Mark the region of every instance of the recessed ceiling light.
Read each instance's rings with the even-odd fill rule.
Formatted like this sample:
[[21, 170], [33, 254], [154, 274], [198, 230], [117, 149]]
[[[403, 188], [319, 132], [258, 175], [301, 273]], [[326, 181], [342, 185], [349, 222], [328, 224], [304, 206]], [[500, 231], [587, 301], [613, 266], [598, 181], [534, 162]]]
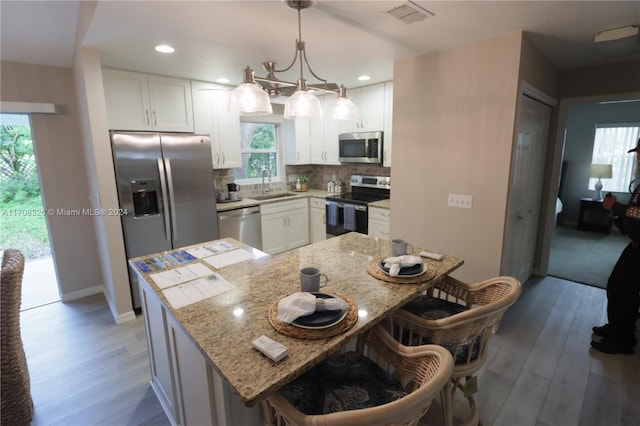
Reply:
[[172, 53], [176, 50], [174, 48], [168, 45], [157, 45], [155, 48], [156, 51], [163, 53]]
[[215, 81], [218, 83], [225, 84], [230, 82], [231, 81], [227, 78], [219, 78]]
[[360, 81], [366, 81], [370, 80], [371, 77], [367, 75], [361, 75], [356, 78]]

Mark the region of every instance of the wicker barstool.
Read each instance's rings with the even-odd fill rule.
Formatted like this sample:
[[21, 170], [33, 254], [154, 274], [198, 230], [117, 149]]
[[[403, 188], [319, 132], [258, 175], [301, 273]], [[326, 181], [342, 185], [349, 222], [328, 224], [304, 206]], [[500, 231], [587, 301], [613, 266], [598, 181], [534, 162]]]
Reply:
[[33, 404], [30, 392], [30, 380], [20, 330], [20, 314], [22, 279], [24, 268], [24, 257], [19, 250], [7, 249], [2, 256], [2, 266], [0, 292], [0, 332], [1, 338], [0, 361], [0, 392], [1, 396], [0, 421], [1, 425], [25, 425], [31, 422], [33, 415]]
[[478, 426], [481, 422], [474, 394], [478, 390], [475, 375], [485, 362], [488, 341], [507, 309], [515, 303], [522, 291], [520, 282], [512, 277], [500, 276], [476, 283], [468, 284], [449, 276], [429, 290], [427, 295], [415, 299], [396, 312], [387, 320], [386, 325], [395, 338], [407, 345], [437, 344], [447, 348], [453, 356], [455, 364], [452, 373], [449, 387], [450, 397], [442, 401], [444, 424], [451, 425], [453, 421], [453, 403], [456, 392], [460, 390], [469, 403], [471, 413], [464, 424]]
[[[379, 325], [358, 337], [355, 353], [362, 355], [388, 373], [404, 391], [405, 395], [387, 403], [357, 409], [351, 408], [344, 411], [335, 411], [324, 414], [305, 414], [287, 398], [287, 387], [270, 395], [262, 404], [266, 425], [271, 426], [344, 426], [381, 426], [385, 425], [408, 426], [415, 426], [428, 410], [432, 402], [443, 390], [448, 381], [453, 365], [453, 359], [445, 349], [436, 345], [426, 345], [414, 347], [407, 347], [400, 344]], [[331, 401], [331, 396], [343, 392], [351, 394], [344, 400], [372, 401], [361, 396], [364, 390], [359, 389], [358, 380], [351, 382], [345, 370], [333, 377], [340, 384], [327, 394], [319, 394], [315, 386], [306, 393], [293, 392], [301, 401], [305, 399]], [[308, 381], [322, 380], [333, 381], [331, 376], [318, 377]], [[327, 403], [326, 407], [336, 408], [336, 404]], [[377, 386], [383, 387], [382, 382], [376, 382]], [[357, 364], [366, 363], [362, 358]], [[364, 393], [373, 399], [373, 394]]]

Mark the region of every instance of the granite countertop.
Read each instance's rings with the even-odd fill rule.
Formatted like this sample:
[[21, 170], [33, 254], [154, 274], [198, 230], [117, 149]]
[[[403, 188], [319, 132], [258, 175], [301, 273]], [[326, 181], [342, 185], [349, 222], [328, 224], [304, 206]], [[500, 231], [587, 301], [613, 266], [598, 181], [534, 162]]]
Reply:
[[369, 203], [368, 205], [369, 207], [373, 207], [385, 209], [389, 210], [390, 208], [390, 199], [385, 199], [378, 201]]
[[250, 197], [253, 195], [243, 196], [241, 201], [225, 202], [217, 202], [216, 205], [218, 212], [226, 211], [255, 206], [278, 202], [282, 201], [293, 200], [301, 198], [315, 197], [324, 198], [330, 194], [326, 190], [310, 189], [307, 191], [302, 192], [290, 191], [279, 191], [271, 193], [267, 195], [281, 193], [296, 194], [285, 197], [266, 200], [257, 200]]
[[[173, 309], [149, 275], [137, 270], [138, 275], [148, 283], [211, 364], [227, 381], [245, 405], [251, 406], [344, 346], [349, 341], [381, 320], [383, 316], [405, 303], [463, 264], [462, 258], [447, 255], [440, 262], [425, 259], [425, 263], [436, 270], [435, 278], [427, 282], [415, 284], [396, 284], [376, 279], [367, 272], [367, 264], [373, 258], [390, 255], [390, 242], [356, 233], [349, 233], [272, 256], [265, 255], [254, 249], [254, 258], [217, 269], [224, 279], [235, 287], [230, 291], [178, 309]], [[283, 297], [299, 290], [299, 269], [314, 265], [329, 277], [329, 281], [323, 291], [340, 293], [350, 298], [358, 307], [360, 317], [354, 326], [338, 336], [315, 340], [296, 339], [279, 333], [269, 324], [268, 313], [270, 307]], [[273, 362], [252, 348], [251, 341], [263, 334], [289, 347], [290, 355], [278, 363]], [[232, 239], [224, 239], [242, 247], [248, 247]], [[197, 260], [211, 269], [217, 270], [205, 262]], [[437, 248], [416, 248], [416, 250], [432, 250]], [[130, 260], [131, 262], [153, 256], [153, 255]]]

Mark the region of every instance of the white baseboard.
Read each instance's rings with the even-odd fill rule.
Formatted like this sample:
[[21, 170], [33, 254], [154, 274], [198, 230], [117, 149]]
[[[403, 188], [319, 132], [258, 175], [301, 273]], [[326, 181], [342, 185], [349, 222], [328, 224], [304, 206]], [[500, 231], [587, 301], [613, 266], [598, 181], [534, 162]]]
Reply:
[[103, 286], [99, 285], [68, 293], [61, 294], [61, 298], [62, 302], [67, 302], [83, 298], [97, 294], [103, 293]]

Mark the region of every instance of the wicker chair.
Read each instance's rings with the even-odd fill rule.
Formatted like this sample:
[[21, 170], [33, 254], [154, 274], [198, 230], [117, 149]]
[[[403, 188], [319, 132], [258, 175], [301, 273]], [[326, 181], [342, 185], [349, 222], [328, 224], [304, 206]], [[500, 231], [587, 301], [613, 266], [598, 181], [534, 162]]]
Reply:
[[[521, 284], [517, 279], [503, 276], [472, 284], [465, 283], [448, 276], [422, 296], [410, 302], [391, 316], [386, 324], [393, 337], [407, 345], [439, 344], [448, 349], [453, 356], [455, 364], [451, 376], [451, 383], [447, 387], [450, 395], [442, 400], [442, 413], [445, 425], [451, 425], [453, 421], [453, 403], [457, 390], [462, 391], [470, 406], [470, 416], [465, 420], [467, 424], [477, 425], [481, 424], [474, 395], [477, 390], [475, 374], [484, 364], [487, 353], [487, 343], [508, 308], [515, 303], [521, 293]], [[435, 305], [439, 305], [437, 309], [426, 309]]]
[[[371, 330], [359, 337], [356, 346], [356, 353], [364, 355], [386, 371], [395, 379], [405, 395], [390, 402], [372, 407], [333, 412], [328, 414], [308, 415], [301, 412], [284, 396], [282, 390], [271, 395], [263, 403], [266, 425], [331, 425], [335, 426], [346, 425], [354, 426], [359, 425], [416, 425], [421, 417], [427, 412], [432, 402], [442, 391], [449, 380], [453, 365], [453, 361], [449, 352], [436, 345], [427, 345], [412, 347], [402, 346], [378, 324]], [[311, 398], [321, 398], [323, 395], [313, 394], [307, 395]]]
[[6, 249], [2, 257], [2, 268], [0, 292], [0, 332], [1, 336], [0, 361], [0, 388], [1, 398], [0, 425], [22, 425], [31, 423], [33, 415], [33, 405], [30, 390], [30, 380], [20, 332], [20, 312], [22, 279], [24, 268], [24, 257], [20, 251], [13, 249]]

